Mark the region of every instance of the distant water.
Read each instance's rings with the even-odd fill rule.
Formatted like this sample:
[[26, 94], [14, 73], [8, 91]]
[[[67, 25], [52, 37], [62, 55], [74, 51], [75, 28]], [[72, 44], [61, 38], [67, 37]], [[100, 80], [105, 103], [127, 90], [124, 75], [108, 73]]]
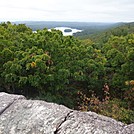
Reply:
[[[62, 32], [64, 36], [68, 36], [71, 35], [71, 37], [74, 33], [81, 32], [84, 30], [75, 29], [68, 27], [55, 27], [54, 29], [62, 31]], [[63, 30], [68, 29], [73, 30], [70, 32], [66, 32]], [[37, 33], [37, 31], [33, 31], [33, 33]], [[47, 29], [50, 31], [51, 31], [51, 29]]]
[[[62, 31], [62, 32], [64, 36], [73, 35], [73, 33], [82, 32], [82, 30], [70, 28], [71, 27], [58, 27], [54, 28], [54, 29]], [[65, 29], [69, 29], [73, 31], [70, 32], [64, 32]]]

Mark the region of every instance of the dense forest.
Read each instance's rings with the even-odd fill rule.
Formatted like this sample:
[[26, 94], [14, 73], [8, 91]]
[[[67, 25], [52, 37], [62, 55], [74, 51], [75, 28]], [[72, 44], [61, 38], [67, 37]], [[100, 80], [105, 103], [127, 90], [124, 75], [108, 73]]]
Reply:
[[65, 105], [73, 109], [85, 111], [89, 111], [89, 110], [111, 117], [128, 124], [130, 123], [134, 123], [134, 27], [133, 23], [120, 27], [114, 28], [111, 30], [96, 34], [81, 40], [72, 36], [63, 36], [62, 32], [54, 29], [50, 31], [46, 28], [39, 30], [35, 33], [32, 29], [23, 24], [13, 24], [9, 22], [0, 24], [0, 91], [4, 91], [10, 93], [22, 94], [31, 99], [40, 99]]
[[96, 29], [92, 28], [92, 30], [88, 29], [85, 30], [79, 33], [75, 33], [74, 36], [79, 38], [82, 39], [86, 39], [90, 38], [91, 39], [95, 42], [99, 42], [106, 43], [111, 35], [118, 36], [124, 35], [122, 36], [124, 36], [130, 33], [133, 33], [134, 31], [134, 22], [130, 22], [132, 23], [117, 23], [111, 24], [111, 28], [110, 26], [108, 27], [96, 27]]

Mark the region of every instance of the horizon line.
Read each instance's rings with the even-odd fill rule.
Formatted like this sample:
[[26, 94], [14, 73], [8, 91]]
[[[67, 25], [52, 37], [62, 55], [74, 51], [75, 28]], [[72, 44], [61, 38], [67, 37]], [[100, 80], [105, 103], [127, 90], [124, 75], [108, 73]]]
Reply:
[[13, 20], [15, 21], [7, 20], [4, 20], [0, 21], [1, 22], [13, 22], [11, 23], [18, 22], [61, 22], [65, 23], [63, 22], [74, 23], [130, 23], [134, 22], [134, 21], [112, 21], [114, 22], [110, 21], [106, 22], [107, 21], [66, 21], [60, 20], [62, 21], [58, 20]]

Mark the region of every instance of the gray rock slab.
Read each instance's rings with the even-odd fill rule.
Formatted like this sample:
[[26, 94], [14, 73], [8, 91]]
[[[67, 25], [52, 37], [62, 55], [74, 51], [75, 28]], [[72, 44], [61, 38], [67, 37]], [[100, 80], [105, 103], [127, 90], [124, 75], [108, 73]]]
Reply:
[[60, 126], [58, 134], [89, 134], [119, 134], [123, 130], [125, 125], [124, 124], [113, 119], [109, 118], [105, 116], [99, 115], [93, 112], [81, 112], [75, 111], [71, 113], [70, 114], [67, 118], [65, 122]]
[[5, 110], [9, 107], [9, 106], [13, 104], [14, 101], [21, 99], [25, 99], [25, 97], [21, 95], [13, 95], [2, 92], [0, 94], [0, 116], [4, 111]]
[[[54, 134], [54, 133], [59, 125], [63, 122], [67, 114], [71, 112], [71, 110], [63, 106], [58, 105], [53, 103], [49, 103], [42, 101], [34, 100], [26, 100], [20, 99], [22, 100], [17, 99], [19, 100], [13, 102], [0, 116], [0, 134]], [[7, 96], [9, 95], [4, 94]]]
[[0, 93], [0, 108], [1, 112], [0, 117], [0, 134], [134, 134], [134, 124], [126, 125], [111, 118], [105, 116], [99, 115], [93, 112], [83, 112], [72, 110], [62, 105], [60, 105], [43, 101], [35, 100], [26, 100], [25, 97], [18, 95], [11, 95], [4, 93]]

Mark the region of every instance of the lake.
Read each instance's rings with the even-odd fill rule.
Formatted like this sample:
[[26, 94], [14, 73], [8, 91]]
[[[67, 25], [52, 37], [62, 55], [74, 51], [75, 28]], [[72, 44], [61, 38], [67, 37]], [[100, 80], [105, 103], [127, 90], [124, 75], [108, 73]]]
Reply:
[[[71, 37], [74, 33], [81, 32], [84, 30], [75, 29], [68, 27], [55, 27], [54, 29], [62, 31], [62, 32], [64, 36], [68, 36], [71, 35]], [[65, 32], [65, 28], [66, 29], [68, 30], [69, 28], [70, 32]], [[33, 33], [36, 33], [38, 31], [33, 31]], [[51, 31], [51, 29], [47, 29], [50, 31]]]
[[[82, 32], [82, 30], [70, 28], [71, 27], [58, 27], [54, 28], [54, 29], [62, 31], [62, 32], [64, 36], [73, 35], [73, 33]], [[67, 32], [63, 31], [66, 29], [70, 29], [71, 31], [72, 32]]]

